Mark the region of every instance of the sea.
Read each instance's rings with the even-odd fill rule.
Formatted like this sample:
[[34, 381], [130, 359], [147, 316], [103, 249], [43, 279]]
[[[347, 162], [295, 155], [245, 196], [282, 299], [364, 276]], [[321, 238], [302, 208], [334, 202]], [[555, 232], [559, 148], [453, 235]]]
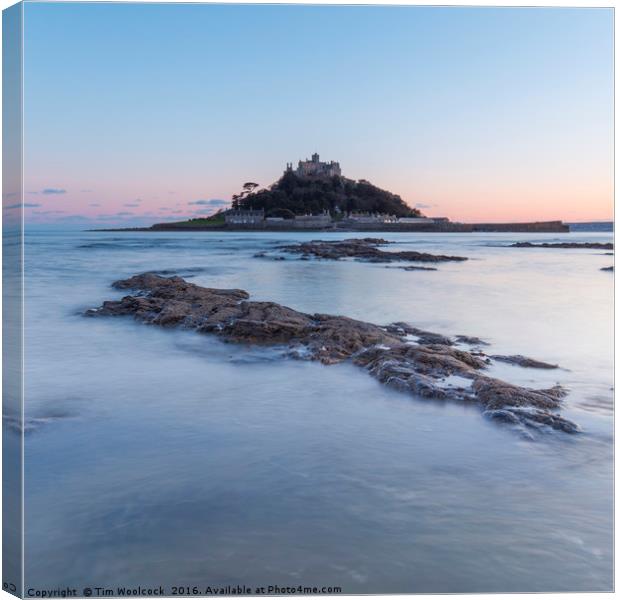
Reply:
[[[25, 586], [34, 589], [173, 586], [199, 590], [226, 586], [335, 588], [347, 593], [607, 591], [612, 589], [613, 321], [613, 272], [600, 270], [615, 263], [608, 250], [511, 248], [513, 242], [612, 242], [612, 231], [582, 231], [563, 234], [482, 233], [478, 234], [384, 233], [392, 248], [469, 257], [469, 261], [437, 264], [437, 271], [406, 271], [389, 265], [348, 260], [305, 260], [279, 252], [278, 245], [314, 239], [346, 239], [352, 233], [31, 231], [25, 237]], [[495, 365], [490, 375], [538, 389], [560, 383], [570, 391], [561, 414], [581, 425], [581, 434], [544, 431], [527, 440], [509, 427], [488, 420], [476, 406], [420, 398], [386, 387], [350, 363], [329, 366], [285, 357], [281, 349], [228, 344], [212, 336], [142, 324], [129, 317], [86, 318], [84, 311], [127, 293], [111, 288], [112, 281], [148, 271], [179, 275], [200, 286], [246, 289], [254, 300], [271, 300], [301, 311], [344, 315], [383, 325], [400, 320], [440, 334], [477, 336], [489, 342], [488, 353], [520, 354], [561, 365], [550, 371]]]

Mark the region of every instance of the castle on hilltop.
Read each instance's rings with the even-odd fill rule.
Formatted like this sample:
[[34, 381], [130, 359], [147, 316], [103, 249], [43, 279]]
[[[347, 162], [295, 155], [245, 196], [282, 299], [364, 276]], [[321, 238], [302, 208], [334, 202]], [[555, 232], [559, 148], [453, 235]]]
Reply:
[[311, 158], [311, 160], [299, 161], [297, 169], [293, 170], [293, 163], [287, 163], [285, 173], [289, 172], [293, 172], [300, 177], [324, 177], [341, 176], [341, 170], [338, 162], [332, 161], [328, 163], [319, 161], [319, 153], [314, 153]]

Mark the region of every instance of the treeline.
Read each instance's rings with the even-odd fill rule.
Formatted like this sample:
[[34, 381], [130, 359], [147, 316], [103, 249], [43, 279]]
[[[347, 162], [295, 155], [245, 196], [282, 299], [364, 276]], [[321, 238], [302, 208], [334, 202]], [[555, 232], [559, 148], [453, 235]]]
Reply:
[[255, 191], [257, 184], [245, 184], [243, 193], [233, 196], [233, 208], [249, 210], [264, 210], [267, 216], [291, 218], [295, 215], [310, 214], [319, 214], [326, 210], [335, 217], [338, 213], [354, 212], [387, 213], [398, 217], [419, 216], [421, 211], [411, 208], [397, 195], [381, 189], [364, 180], [356, 181], [337, 176], [329, 178], [302, 178], [291, 172], [286, 172], [281, 179], [269, 188]]

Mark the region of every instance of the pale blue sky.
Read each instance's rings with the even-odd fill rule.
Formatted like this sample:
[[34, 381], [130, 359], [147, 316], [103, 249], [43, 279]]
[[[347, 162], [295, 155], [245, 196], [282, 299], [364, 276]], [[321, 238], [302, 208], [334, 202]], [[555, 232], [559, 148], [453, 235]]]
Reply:
[[[318, 151], [325, 160], [339, 160], [346, 176], [365, 178], [396, 193], [428, 214], [467, 221], [554, 218], [578, 220], [612, 217], [613, 101], [612, 40], [613, 12], [609, 9], [554, 9], [333, 6], [27, 3], [25, 12], [25, 158], [27, 202], [41, 205], [28, 209], [31, 221], [78, 222], [81, 216], [94, 222], [151, 222], [193, 215], [207, 206], [188, 203], [229, 197], [248, 179], [267, 185], [279, 177], [287, 161], [296, 161]], [[43, 194], [45, 188], [62, 192]]]

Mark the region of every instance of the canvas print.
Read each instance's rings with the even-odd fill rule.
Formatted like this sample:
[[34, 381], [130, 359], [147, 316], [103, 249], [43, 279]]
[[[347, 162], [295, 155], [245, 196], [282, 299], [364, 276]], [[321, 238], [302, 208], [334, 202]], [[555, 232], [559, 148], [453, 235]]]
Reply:
[[613, 159], [613, 8], [65, 2], [25, 2], [3, 11], [3, 590], [20, 597], [228, 596], [612, 591], [613, 587]]

